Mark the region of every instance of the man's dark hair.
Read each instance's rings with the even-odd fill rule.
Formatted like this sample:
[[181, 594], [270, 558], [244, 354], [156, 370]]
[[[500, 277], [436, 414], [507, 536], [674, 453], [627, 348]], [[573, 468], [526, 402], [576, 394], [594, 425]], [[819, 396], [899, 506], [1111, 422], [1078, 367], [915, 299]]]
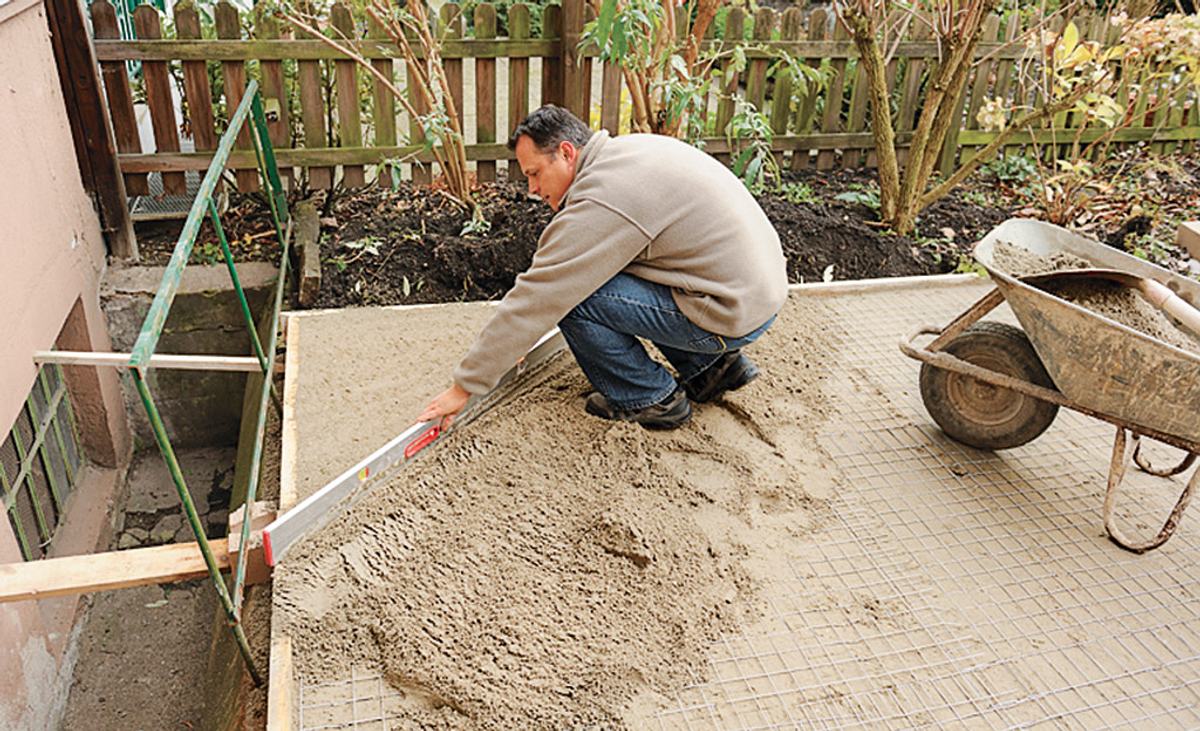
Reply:
[[547, 154], [553, 153], [561, 141], [569, 141], [577, 148], [582, 148], [590, 139], [592, 132], [585, 123], [567, 109], [548, 103], [527, 116], [514, 130], [507, 144], [509, 150], [515, 150], [518, 141], [521, 136], [529, 136], [540, 152]]

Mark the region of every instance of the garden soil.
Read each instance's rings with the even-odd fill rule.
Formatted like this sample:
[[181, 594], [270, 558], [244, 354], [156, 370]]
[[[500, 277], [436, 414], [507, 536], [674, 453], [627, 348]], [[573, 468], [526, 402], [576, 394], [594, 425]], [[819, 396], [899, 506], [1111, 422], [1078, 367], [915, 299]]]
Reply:
[[[662, 434], [586, 416], [582, 407], [588, 385], [568, 352], [533, 377], [535, 382], [382, 484], [321, 532], [296, 547], [275, 573], [275, 623], [297, 646], [297, 674], [308, 682], [346, 678], [352, 669], [379, 672], [404, 695], [401, 717], [416, 728], [629, 728], [661, 705], [662, 696], [693, 678], [712, 642], [756, 619], [765, 610], [758, 590], [827, 519], [838, 478], [814, 439], [830, 412], [820, 386], [839, 336], [821, 298], [793, 298], [775, 326], [748, 351], [763, 368], [763, 377], [741, 391], [697, 409], [691, 426]], [[358, 347], [359, 368], [374, 366], [394, 374], [388, 385], [397, 396], [375, 395], [373, 413], [360, 412], [354, 436], [339, 433], [353, 423], [325, 424], [329, 438], [303, 441], [301, 466], [328, 462], [334, 475], [375, 447], [356, 441], [367, 434], [383, 439], [400, 429], [374, 427], [380, 418], [404, 424], [442, 384], [423, 373], [453, 362], [466, 342], [460, 309], [398, 311], [374, 310], [381, 341]], [[415, 316], [435, 342], [414, 372], [393, 362], [385, 317]], [[301, 362], [305, 382], [337, 385], [342, 376], [336, 354], [331, 363]], [[298, 318], [305, 349], [325, 336], [320, 318]], [[301, 496], [316, 486], [302, 480]]]

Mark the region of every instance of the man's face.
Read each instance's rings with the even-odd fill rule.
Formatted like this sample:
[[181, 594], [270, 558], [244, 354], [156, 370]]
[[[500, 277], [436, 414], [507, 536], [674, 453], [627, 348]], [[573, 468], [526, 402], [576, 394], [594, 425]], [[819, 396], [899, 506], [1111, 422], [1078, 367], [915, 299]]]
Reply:
[[561, 141], [553, 153], [547, 154], [538, 149], [530, 136], [524, 135], [518, 139], [515, 151], [518, 163], [528, 182], [530, 194], [538, 196], [548, 203], [554, 211], [559, 210], [563, 199], [575, 176], [575, 164], [578, 154], [577, 148], [569, 141]]

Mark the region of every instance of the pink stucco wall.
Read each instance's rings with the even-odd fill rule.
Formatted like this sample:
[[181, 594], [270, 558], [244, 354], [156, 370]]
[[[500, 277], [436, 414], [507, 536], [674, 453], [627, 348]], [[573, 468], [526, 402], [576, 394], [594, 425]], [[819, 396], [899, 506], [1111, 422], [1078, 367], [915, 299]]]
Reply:
[[[34, 381], [36, 370], [31, 353], [50, 348], [110, 350], [110, 343], [99, 301], [99, 282], [106, 266], [105, 245], [92, 204], [82, 186], [43, 8], [26, 0], [0, 5], [0, 180], [0, 315], [3, 319], [4, 346], [0, 348], [0, 439], [10, 430]], [[68, 685], [72, 654], [70, 638], [76, 622], [77, 599], [0, 604], [0, 674], [5, 692], [0, 694], [0, 728], [42, 728], [55, 726]], [[62, 522], [71, 525], [56, 537], [51, 555], [91, 552], [105, 536], [107, 509], [128, 456], [129, 440], [117, 375], [112, 370], [74, 369], [67, 375], [89, 466], [69, 501]], [[0, 521], [0, 562], [20, 561], [20, 554], [6, 518]]]

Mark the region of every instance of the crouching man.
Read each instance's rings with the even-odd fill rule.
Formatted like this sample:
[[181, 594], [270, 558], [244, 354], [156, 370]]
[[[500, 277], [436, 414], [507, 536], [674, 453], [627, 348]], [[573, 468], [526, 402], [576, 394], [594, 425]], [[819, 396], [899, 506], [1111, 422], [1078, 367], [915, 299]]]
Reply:
[[[708, 402], [755, 379], [759, 369], [740, 351], [770, 327], [787, 296], [786, 269], [778, 235], [753, 197], [727, 168], [707, 154], [679, 140], [657, 135], [634, 134], [612, 138], [606, 131], [594, 132], [567, 110], [549, 104], [532, 113], [515, 129], [509, 142], [531, 191], [557, 212], [544, 231], [529, 270], [520, 275], [453, 374], [453, 385], [434, 399], [419, 416], [422, 421], [451, 417], [462, 409], [471, 394], [483, 394], [556, 323], [595, 391], [586, 397], [585, 411], [601, 418], [632, 421], [652, 429], [672, 429], [689, 421], [692, 402]], [[648, 356], [639, 338], [651, 341], [675, 370], [676, 376]]]

